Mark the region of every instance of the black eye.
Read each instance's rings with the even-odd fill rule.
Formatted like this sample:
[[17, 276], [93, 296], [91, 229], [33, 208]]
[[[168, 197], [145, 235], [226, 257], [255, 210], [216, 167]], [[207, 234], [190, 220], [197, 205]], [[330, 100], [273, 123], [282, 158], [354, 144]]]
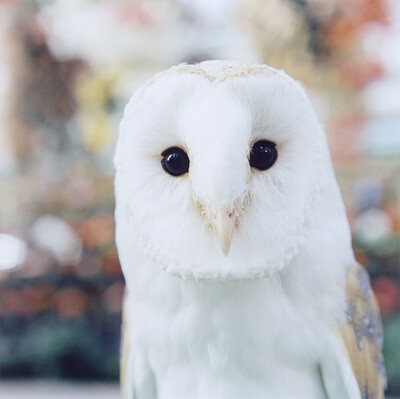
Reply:
[[163, 152], [161, 155], [163, 156], [161, 163], [164, 170], [169, 174], [173, 176], [180, 176], [188, 172], [189, 168], [189, 159], [185, 151], [180, 148], [176, 147], [171, 147]]
[[256, 142], [252, 147], [250, 153], [250, 166], [260, 170], [266, 170], [273, 166], [277, 159], [278, 155], [275, 143], [266, 140], [262, 140]]

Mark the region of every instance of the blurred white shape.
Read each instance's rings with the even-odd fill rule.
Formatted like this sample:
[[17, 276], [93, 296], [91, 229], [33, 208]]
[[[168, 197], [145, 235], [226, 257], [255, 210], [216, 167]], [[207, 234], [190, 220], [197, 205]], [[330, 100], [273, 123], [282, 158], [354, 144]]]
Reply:
[[[235, 17], [235, 8], [239, 0], [217, 0], [213, 1], [191, 0], [162, 1], [156, 0], [135, 1], [123, 0], [116, 2], [109, 0], [94, 2], [90, 0], [77, 0], [73, 1], [55, 0], [43, 6], [39, 13], [39, 21], [47, 36], [47, 42], [53, 54], [60, 59], [78, 58], [85, 60], [94, 70], [117, 67], [125, 70], [133, 67], [136, 75], [146, 71], [141, 80], [135, 79], [141, 84], [154, 73], [171, 65], [186, 61], [207, 58], [236, 59], [249, 62], [257, 60], [254, 52], [250, 50], [245, 35], [231, 23]], [[129, 98], [134, 87], [129, 85]], [[185, 13], [185, 7], [193, 11]]]
[[215, 0], [211, 1], [197, 0], [180, 0], [178, 1], [188, 8], [190, 8], [208, 25], [212, 25], [224, 23], [229, 18], [229, 14], [233, 12], [239, 0]]
[[60, 265], [67, 265], [75, 263], [80, 260], [82, 252], [82, 244], [80, 239], [71, 226], [62, 219], [53, 215], [47, 214], [36, 220], [31, 229], [31, 234], [33, 242], [40, 248], [50, 252], [55, 258]]
[[25, 261], [26, 255], [26, 245], [24, 241], [14, 236], [6, 234], [0, 234], [0, 270], [12, 269], [20, 265]]
[[61, 0], [55, 0], [42, 8], [39, 14], [39, 20], [46, 32], [48, 43], [53, 54], [62, 59], [75, 58], [84, 59], [94, 66], [99, 65], [112, 65], [118, 62], [153, 60], [156, 53], [161, 59], [173, 60], [179, 50], [176, 40], [171, 40], [170, 33], [172, 26], [166, 26], [165, 21], [171, 19], [171, 12], [168, 3], [152, 0], [138, 3], [126, 1], [118, 2], [107, 0], [100, 2], [94, 2], [86, 0], [65, 1]]
[[[372, 115], [385, 115], [400, 114], [400, 74], [396, 76], [389, 76], [386, 78], [370, 84], [361, 94], [366, 110]], [[400, 52], [400, 45], [399, 47], [399, 54]]]
[[354, 234], [357, 240], [366, 245], [370, 246], [378, 243], [386, 238], [390, 237], [392, 230], [392, 225], [391, 221], [389, 217], [386, 213], [379, 209], [374, 208], [367, 211], [361, 214], [356, 220], [354, 226]]
[[0, 178], [9, 175], [14, 169], [14, 165], [15, 161], [11, 147], [8, 129], [7, 130], [6, 118], [4, 110], [6, 106], [6, 102], [8, 101], [7, 95], [7, 91], [9, 82], [9, 70], [0, 58]]
[[374, 23], [368, 23], [364, 24], [363, 34], [361, 38], [365, 51], [372, 55], [373, 59], [379, 59], [383, 63], [384, 67], [388, 74], [396, 75], [400, 73], [400, 1], [396, 0], [386, 0], [385, 5], [387, 8], [386, 14], [389, 21], [389, 25], [382, 25]]

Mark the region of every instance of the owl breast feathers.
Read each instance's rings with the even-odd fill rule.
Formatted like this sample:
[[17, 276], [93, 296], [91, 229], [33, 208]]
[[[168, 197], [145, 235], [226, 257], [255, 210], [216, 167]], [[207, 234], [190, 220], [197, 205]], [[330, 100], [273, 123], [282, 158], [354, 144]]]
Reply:
[[348, 223], [340, 191], [335, 178], [324, 132], [301, 85], [282, 72], [265, 65], [247, 65], [224, 61], [209, 61], [194, 65], [180, 65], [158, 74], [136, 92], [125, 109], [115, 156], [116, 242], [127, 286], [124, 310], [124, 340], [121, 367], [121, 378], [125, 399], [233, 399], [245, 396], [254, 399], [347, 399], [382, 399], [385, 384], [379, 312], [365, 272], [354, 260]]

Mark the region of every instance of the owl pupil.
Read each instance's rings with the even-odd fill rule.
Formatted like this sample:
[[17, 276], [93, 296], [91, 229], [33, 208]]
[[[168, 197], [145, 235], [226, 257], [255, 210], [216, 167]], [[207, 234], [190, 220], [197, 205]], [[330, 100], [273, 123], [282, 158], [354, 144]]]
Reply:
[[276, 148], [276, 144], [270, 141], [265, 140], [261, 140], [256, 142], [252, 147], [250, 153], [250, 160], [249, 160], [251, 167], [261, 170], [266, 170], [273, 166], [277, 159], [278, 153]]
[[185, 151], [178, 147], [173, 147], [166, 150], [161, 154], [163, 157], [161, 161], [162, 166], [165, 172], [173, 176], [180, 176], [188, 172], [189, 168], [189, 159]]

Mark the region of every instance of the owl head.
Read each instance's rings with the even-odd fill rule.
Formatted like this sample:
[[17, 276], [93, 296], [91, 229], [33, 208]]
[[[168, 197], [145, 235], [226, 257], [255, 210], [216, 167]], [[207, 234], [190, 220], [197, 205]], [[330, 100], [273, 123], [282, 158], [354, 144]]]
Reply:
[[[138, 248], [167, 273], [185, 278], [238, 279], [268, 276], [280, 270], [291, 261], [306, 240], [308, 232], [313, 225], [325, 177], [332, 171], [324, 133], [316, 118], [314, 111], [302, 87], [285, 73], [264, 65], [246, 65], [223, 61], [208, 61], [195, 65], [179, 65], [157, 75], [136, 92], [126, 107], [121, 125], [115, 158], [116, 172], [116, 198], [117, 244], [119, 249]], [[123, 233], [118, 234], [118, 225], [124, 225]]]

